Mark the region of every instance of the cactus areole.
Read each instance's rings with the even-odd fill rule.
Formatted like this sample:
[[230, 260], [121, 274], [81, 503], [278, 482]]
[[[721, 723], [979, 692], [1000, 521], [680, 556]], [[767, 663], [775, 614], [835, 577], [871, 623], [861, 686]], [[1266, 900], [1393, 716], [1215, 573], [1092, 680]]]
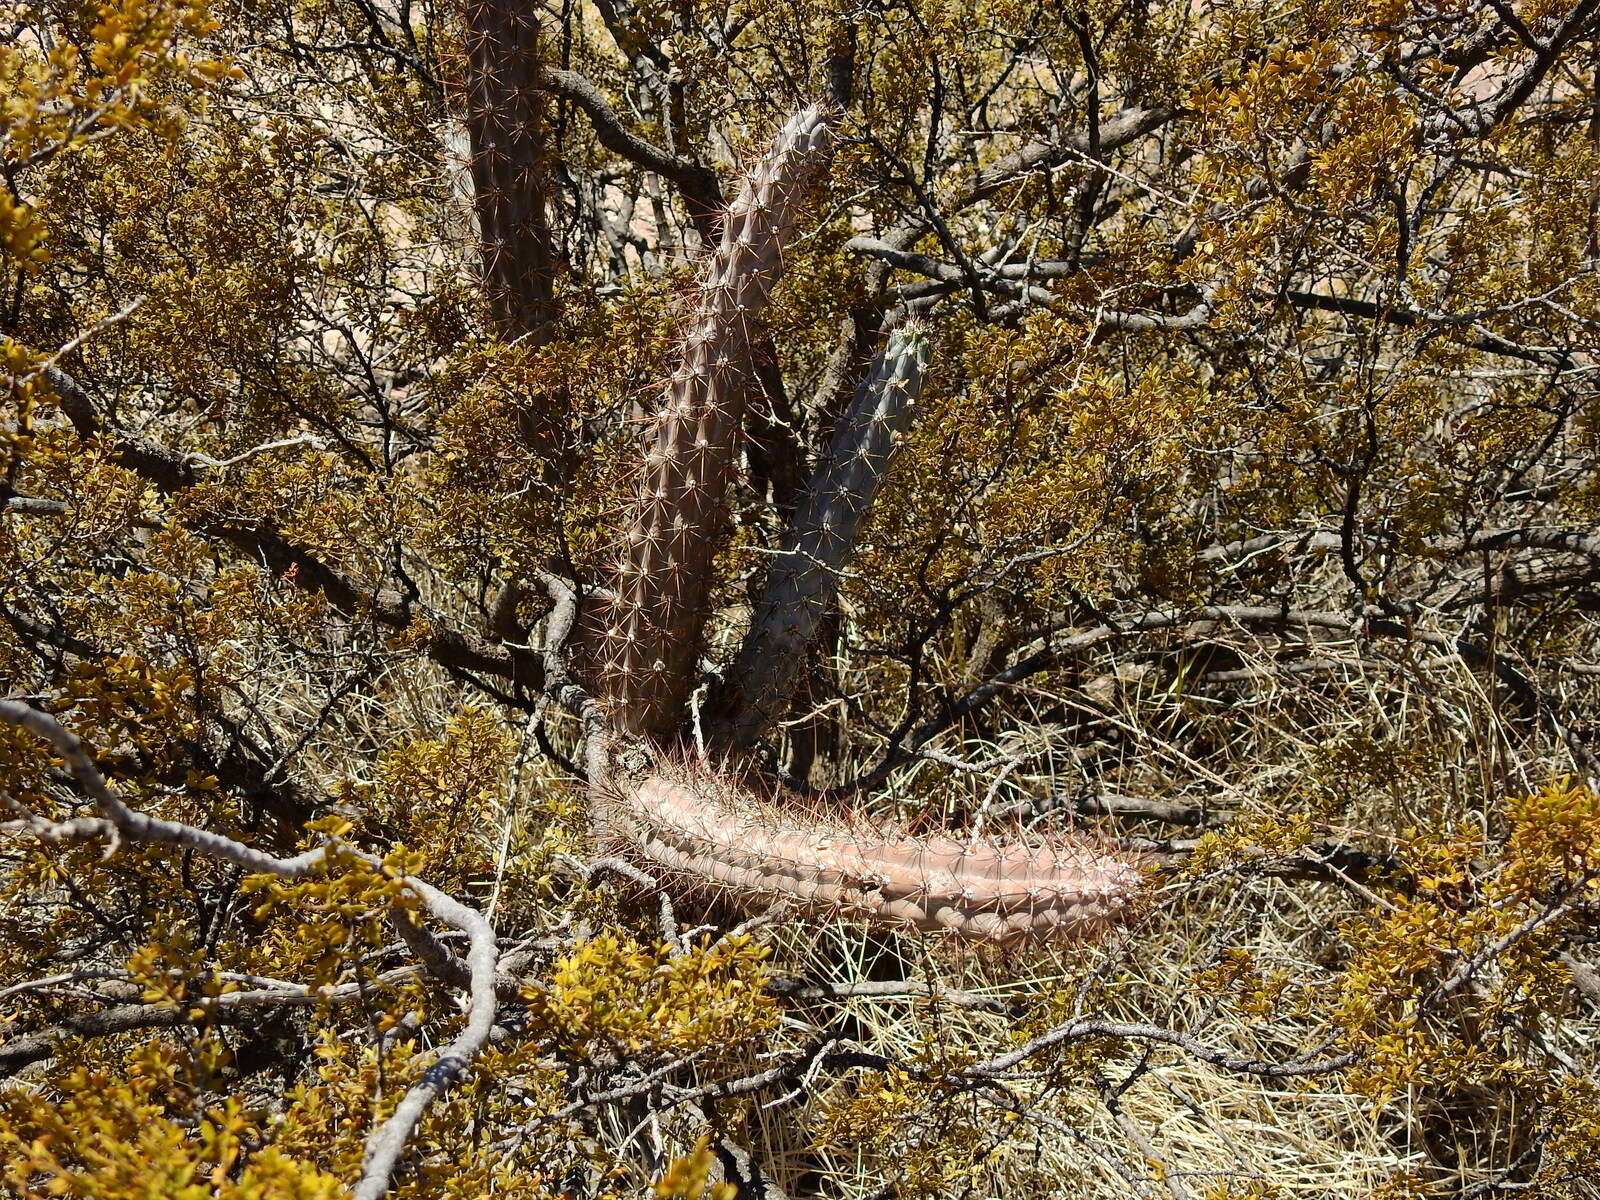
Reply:
[[[746, 177], [727, 213], [643, 458], [636, 497], [616, 559], [614, 593], [599, 632], [601, 701], [617, 738], [644, 751], [645, 769], [623, 769], [613, 754], [598, 755], [592, 773], [602, 831], [659, 870], [743, 899], [793, 900], [802, 906], [917, 929], [996, 939], [1092, 935], [1126, 910], [1140, 882], [1137, 869], [1072, 838], [1010, 843], [903, 834], [831, 817], [809, 818], [802, 804], [766, 800], [702, 765], [673, 766], [649, 747], [680, 735], [704, 629], [713, 558], [728, 530], [727, 495], [737, 464], [745, 395], [753, 379], [751, 346], [782, 265], [782, 252], [831, 145], [834, 110], [817, 104], [794, 114]], [[732, 708], [720, 737], [732, 752], [748, 747], [783, 714], [818, 622], [837, 597], [838, 579], [890, 466], [896, 442], [909, 423], [930, 353], [927, 333], [912, 322], [891, 333], [844, 414], [794, 516], [727, 684]]]

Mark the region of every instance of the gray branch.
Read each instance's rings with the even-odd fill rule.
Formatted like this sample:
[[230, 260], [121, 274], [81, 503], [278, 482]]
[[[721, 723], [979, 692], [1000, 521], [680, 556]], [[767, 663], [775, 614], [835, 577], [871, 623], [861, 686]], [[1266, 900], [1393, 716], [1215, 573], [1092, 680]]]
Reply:
[[[496, 982], [497, 949], [494, 932], [482, 915], [424, 881], [408, 875], [401, 880], [430, 916], [468, 935], [465, 960], [469, 975], [467, 1022], [459, 1036], [444, 1049], [403, 1098], [392, 1115], [374, 1129], [368, 1140], [363, 1173], [353, 1192], [353, 1200], [377, 1200], [387, 1192], [392, 1173], [425, 1109], [436, 1097], [460, 1080], [489, 1038], [497, 1013]], [[256, 872], [288, 879], [305, 878], [329, 859], [332, 841], [293, 857], [279, 858], [222, 835], [185, 824], [157, 818], [129, 807], [110, 787], [79, 739], [51, 715], [14, 700], [0, 700], [0, 720], [28, 730], [50, 743], [101, 814], [101, 820], [80, 819], [58, 825], [34, 819], [24, 825], [44, 838], [104, 836], [114, 848], [123, 840], [148, 842], [184, 848]], [[340, 848], [378, 868], [382, 860], [350, 847]]]

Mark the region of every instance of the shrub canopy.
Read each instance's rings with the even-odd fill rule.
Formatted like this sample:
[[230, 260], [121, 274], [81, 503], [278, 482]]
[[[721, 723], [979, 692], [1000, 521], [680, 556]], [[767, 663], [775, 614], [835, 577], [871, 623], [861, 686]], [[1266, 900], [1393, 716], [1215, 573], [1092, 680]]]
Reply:
[[[1599, 677], [1600, 5], [1591, 0], [1154, 3], [892, 0], [867, 4], [296, 0], [14, 2], [0, 51], [0, 779], [0, 1185], [14, 1194], [184, 1198], [742, 1196], [1594, 1197], [1600, 1166], [1599, 766], [1592, 713]], [[706, 887], [692, 847], [643, 856], [606, 818], [651, 759], [728, 801], [732, 850], [765, 828], [1039, 846], [1075, 833], [1144, 873], [1138, 902], [1096, 936], [993, 945], [805, 907]], [[704, 510], [651, 498], [682, 484], [705, 411], [732, 422]], [[773, 191], [774, 133], [819, 103], [814, 171]], [[653, 601], [695, 571], [688, 602], [623, 621], [631, 562]]]

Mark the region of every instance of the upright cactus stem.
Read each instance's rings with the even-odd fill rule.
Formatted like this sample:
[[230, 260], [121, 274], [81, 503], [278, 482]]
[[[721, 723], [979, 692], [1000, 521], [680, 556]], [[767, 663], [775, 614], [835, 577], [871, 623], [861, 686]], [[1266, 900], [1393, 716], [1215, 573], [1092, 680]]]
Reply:
[[542, 50], [539, 9], [515, 0], [464, 0], [465, 32], [464, 113], [471, 154], [470, 163], [481, 252], [481, 277], [497, 333], [506, 340], [527, 339], [543, 345], [555, 315], [555, 255], [548, 218], [549, 154], [544, 98], [533, 86]]
[[747, 177], [726, 215], [721, 241], [705, 270], [695, 311], [646, 453], [635, 505], [617, 564], [616, 600], [603, 637], [602, 692], [619, 727], [636, 736], [667, 734], [681, 724], [703, 626], [712, 559], [727, 525], [726, 496], [736, 463], [745, 394], [750, 383], [751, 344], [771, 291], [781, 273], [783, 243], [799, 218], [805, 193], [831, 144], [832, 109], [814, 104], [791, 116], [768, 151]]
[[927, 336], [919, 325], [908, 324], [892, 333], [838, 424], [826, 456], [820, 462], [792, 522], [782, 552], [772, 566], [752, 623], [729, 677], [721, 704], [726, 715], [721, 738], [733, 749], [745, 749], [782, 716], [801, 674], [805, 650], [838, 592], [839, 573], [854, 552], [861, 528], [885, 479], [897, 445], [907, 427], [920, 393], [929, 351]]

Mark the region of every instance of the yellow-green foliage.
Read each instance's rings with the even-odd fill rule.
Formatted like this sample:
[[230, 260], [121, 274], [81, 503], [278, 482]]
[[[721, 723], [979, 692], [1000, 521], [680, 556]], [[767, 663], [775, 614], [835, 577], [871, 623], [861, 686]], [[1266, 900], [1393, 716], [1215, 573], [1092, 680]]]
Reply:
[[809, 1131], [817, 1152], [849, 1158], [863, 1153], [895, 1162], [901, 1194], [910, 1197], [938, 1197], [979, 1183], [1001, 1158], [1016, 1151], [1007, 1144], [1010, 1123], [1003, 1120], [996, 1129], [991, 1122], [977, 1122], [972, 1105], [951, 1101], [949, 1084], [916, 1082], [902, 1071], [893, 1071], [846, 1089], [838, 1100], [829, 1100]]
[[738, 1191], [733, 1185], [726, 1183], [710, 1183], [708, 1178], [715, 1159], [706, 1144], [706, 1139], [702, 1138], [689, 1154], [675, 1159], [653, 1186], [652, 1194], [660, 1200], [733, 1200]]
[[622, 935], [606, 932], [588, 940], [557, 961], [547, 977], [529, 986], [529, 1020], [558, 1046], [581, 1061], [642, 1055], [649, 1058], [737, 1049], [742, 1043], [757, 1042], [776, 1026], [775, 1006], [764, 990], [766, 949], [742, 936], [730, 936], [673, 954], [664, 947], [649, 948]]
[[[1418, 1086], [1446, 1093], [1482, 1083], [1510, 1083], [1537, 1090], [1543, 1086], [1524, 1046], [1484, 1034], [1512, 1023], [1534, 1022], [1565, 1007], [1571, 977], [1556, 956], [1565, 934], [1583, 924], [1582, 911], [1600, 892], [1596, 855], [1600, 850], [1600, 798], [1586, 786], [1560, 780], [1537, 793], [1506, 804], [1507, 833], [1501, 854], [1486, 846], [1477, 831], [1463, 830], [1450, 837], [1416, 833], [1401, 845], [1402, 872], [1384, 912], [1354, 922], [1347, 931], [1350, 951], [1333, 1017], [1347, 1044], [1363, 1048], [1363, 1067], [1351, 1077], [1356, 1087], [1382, 1101]], [[1421, 1010], [1442, 995], [1450, 1000], [1444, 1012], [1431, 1016]]]
[[332, 1200], [346, 1193], [340, 1180], [309, 1162], [289, 1157], [261, 1139], [270, 1126], [234, 1097], [207, 1106], [195, 1088], [225, 1064], [210, 1046], [194, 1058], [157, 1043], [131, 1056], [125, 1071], [110, 1075], [81, 1067], [62, 1077], [63, 1102], [56, 1104], [26, 1093], [11, 1092], [0, 1098], [0, 1147], [5, 1148], [3, 1183], [17, 1194], [36, 1196], [94, 1197], [114, 1196], [210, 1200]]
[[[403, 1200], [730, 1198], [739, 1156], [796, 1199], [910, 1196], [1595, 1200], [1600, 1169], [1600, 804], [1597, 753], [1600, 243], [1595, 34], [1567, 0], [1245, 0], [1216, 4], [947, 0], [872, 5], [754, 0], [524, 5], [546, 64], [582, 74], [618, 122], [599, 128], [589, 93], [531, 99], [526, 180], [549, 179], [550, 322], [519, 334], [489, 320], [473, 204], [473, 30], [505, 7], [328, 0], [23, 0], [0, 6], [0, 692], [55, 713], [130, 806], [286, 856], [329, 844], [329, 860], [302, 879], [269, 878], [173, 845], [30, 833], [96, 809], [37, 737], [0, 724], [0, 887], [0, 1187], [7, 1195], [315, 1200], [348, 1194], [374, 1130], [462, 1030], [465, 941], [400, 881], [413, 873], [493, 918], [501, 972], [492, 1040], [421, 1118], [392, 1181]], [[887, 312], [916, 299], [934, 345], [925, 388], [792, 707], [738, 771], [782, 807], [963, 838], [1076, 825], [1148, 867], [1149, 893], [1129, 926], [1084, 947], [966, 947], [807, 919], [758, 899], [735, 912], [601, 858], [583, 720], [543, 690], [549, 666], [591, 684], [619, 522], [714, 228], [697, 187], [726, 193], [784, 115], [850, 76], [835, 153], [792, 241], [758, 343], [728, 535], [674, 756], [716, 741], [721, 684], [793, 509]], [[547, 660], [548, 571], [583, 585], [566, 653]], [[993, 1075], [982, 1065], [1080, 1018], [1123, 1027], [1064, 1039]], [[898, 249], [943, 263], [940, 279], [859, 248], [910, 227]], [[1564, 28], [1571, 34], [1524, 95], [1508, 89]], [[1516, 542], [1517, 531], [1592, 539], [1563, 549]], [[1155, 110], [1145, 133], [1112, 146], [1105, 135]]]

